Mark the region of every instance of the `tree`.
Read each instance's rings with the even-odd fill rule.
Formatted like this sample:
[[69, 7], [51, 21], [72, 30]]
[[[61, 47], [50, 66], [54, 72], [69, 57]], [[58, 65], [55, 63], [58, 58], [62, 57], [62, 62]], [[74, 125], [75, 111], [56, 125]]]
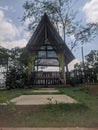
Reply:
[[96, 64], [94, 63], [98, 63], [98, 50], [91, 50], [91, 51], [87, 56], [86, 54], [85, 58], [88, 64], [92, 66], [92, 67]]
[[[29, 30], [34, 31], [36, 26], [37, 25], [39, 21], [41, 16], [46, 12], [57, 29], [58, 31], [61, 35], [66, 44], [69, 45], [71, 50], [73, 49], [80, 44], [80, 41], [83, 44], [89, 42], [95, 35], [96, 34], [98, 25], [94, 23], [89, 23], [85, 25], [81, 25], [81, 21], [77, 21], [76, 18], [75, 20], [77, 12], [74, 11], [74, 6], [76, 2], [77, 1], [71, 0], [50, 0], [46, 1], [42, 0], [33, 0], [35, 1], [31, 2], [26, 1], [23, 6], [25, 10], [24, 15], [22, 20], [25, 21], [29, 21], [28, 28]], [[73, 39], [71, 38], [72, 36], [73, 38]]]
[[27, 69], [28, 65], [28, 54], [29, 56], [27, 49], [25, 47], [23, 48], [16, 47], [11, 49], [11, 50], [5, 48], [0, 46], [0, 63], [1, 67], [5, 67], [7, 71], [8, 68], [9, 70], [9, 67], [13, 68], [11, 67], [21, 69], [25, 71]]
[[9, 54], [9, 50], [1, 46], [0, 47], [0, 65], [3, 66], [7, 66]]
[[16, 48], [12, 48], [10, 51], [9, 65], [9, 69], [7, 73], [7, 79], [6, 83], [7, 81], [7, 86], [11, 87], [9, 88], [22, 87], [27, 84], [27, 71], [26, 71], [28, 67], [28, 53], [26, 49], [27, 48], [23, 48], [15, 47]]
[[78, 63], [74, 65], [74, 69], [75, 77], [79, 78], [78, 79], [78, 81], [87, 82], [87, 83], [91, 82], [95, 83], [94, 82], [98, 81], [97, 74], [98, 76], [98, 50], [92, 50], [89, 54], [85, 56], [86, 60], [83, 64], [82, 61], [79, 65]]
[[14, 47], [16, 48], [12, 48], [10, 51], [10, 60], [9, 58], [10, 62], [9, 66], [10, 64], [10, 66], [14, 66], [14, 67], [22, 69], [26, 69], [28, 65], [28, 53], [25, 47], [24, 48]]
[[20, 67], [22, 67], [26, 70], [28, 66], [28, 60], [29, 54], [26, 48], [24, 47], [25, 48], [21, 48], [21, 53], [19, 59], [20, 65], [23, 65]]
[[[87, 55], [85, 57], [86, 61], [88, 64], [89, 67], [90, 65], [95, 72], [96, 74], [97, 75], [98, 75], [98, 54], [98, 50], [91, 50], [91, 52]], [[97, 81], [98, 80], [98, 76], [97, 77]]]
[[0, 47], [0, 63], [1, 67], [5, 67], [6, 71], [5, 77], [6, 79], [6, 84], [8, 88], [23, 87], [25, 83], [26, 85], [27, 83], [27, 71], [26, 71], [28, 67], [28, 53], [26, 49], [27, 48], [22, 48], [16, 47], [11, 49], [11, 50], [3, 48], [5, 47]]

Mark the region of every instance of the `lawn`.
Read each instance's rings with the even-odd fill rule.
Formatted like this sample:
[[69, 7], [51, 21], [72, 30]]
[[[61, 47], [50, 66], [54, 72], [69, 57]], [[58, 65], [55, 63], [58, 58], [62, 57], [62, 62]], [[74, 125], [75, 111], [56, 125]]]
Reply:
[[[98, 127], [98, 94], [90, 94], [88, 90], [89, 89], [86, 89], [78, 87], [73, 87], [75, 88], [58, 88], [60, 92], [61, 93], [66, 94], [76, 99], [79, 103], [77, 104], [58, 104], [58, 103], [54, 105], [53, 104], [49, 104], [41, 106], [16, 106], [13, 104], [9, 106], [1, 106], [0, 109], [0, 126], [5, 126], [5, 127], [9, 126], [16, 127], [78, 127]], [[14, 97], [18, 96], [22, 94], [28, 94], [32, 92], [34, 90], [32, 89], [13, 89], [15, 90], [4, 91], [0, 92], [0, 95], [4, 95], [1, 97], [5, 97], [5, 95], [7, 100], [8, 100]]]

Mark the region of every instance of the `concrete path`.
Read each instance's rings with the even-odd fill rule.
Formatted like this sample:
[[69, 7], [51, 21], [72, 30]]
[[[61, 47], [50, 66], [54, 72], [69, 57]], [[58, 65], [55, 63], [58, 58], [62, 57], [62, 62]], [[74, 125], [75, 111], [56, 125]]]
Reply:
[[33, 93], [58, 93], [59, 91], [60, 90], [52, 89], [41, 89], [39, 90], [34, 90]]
[[59, 94], [61, 95], [58, 94], [56, 95], [23, 95], [13, 99], [11, 101], [16, 103], [16, 105], [41, 105], [51, 103], [55, 104], [56, 103], [77, 103], [77, 101], [66, 95], [62, 94], [63, 95]]
[[81, 128], [78, 127], [74, 128], [0, 128], [0, 130], [98, 130], [98, 128]]

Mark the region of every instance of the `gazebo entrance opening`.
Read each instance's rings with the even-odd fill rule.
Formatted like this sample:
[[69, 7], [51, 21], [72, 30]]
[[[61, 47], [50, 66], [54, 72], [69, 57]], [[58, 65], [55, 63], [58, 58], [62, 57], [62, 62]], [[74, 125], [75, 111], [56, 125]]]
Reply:
[[[62, 75], [61, 77], [60, 67], [59, 60], [57, 54], [55, 50], [51, 45], [47, 39], [47, 42], [43, 43], [39, 50], [36, 54], [34, 62], [34, 66], [32, 74], [33, 75], [32, 79], [33, 77], [33, 84], [38, 85], [55, 85], [64, 84], [64, 81]], [[51, 69], [55, 68], [54, 69], [54, 70]]]

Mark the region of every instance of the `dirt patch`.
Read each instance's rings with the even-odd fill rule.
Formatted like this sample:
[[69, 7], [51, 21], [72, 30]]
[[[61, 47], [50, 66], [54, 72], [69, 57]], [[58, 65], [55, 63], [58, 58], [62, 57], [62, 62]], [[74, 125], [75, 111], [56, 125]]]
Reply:
[[77, 127], [73, 128], [3, 128], [0, 130], [98, 130], [98, 128], [82, 128]]
[[98, 85], [86, 85], [82, 88], [86, 88], [91, 94], [98, 94]]
[[36, 113], [40, 111], [41, 111], [41, 110], [43, 107], [39, 105], [40, 106], [36, 105], [38, 106], [34, 105], [30, 106], [32, 105], [28, 106], [30, 105], [26, 106], [28, 105], [22, 105], [24, 106], [17, 105], [13, 110], [7, 106], [0, 106], [0, 127], [10, 127], [8, 126], [13, 127], [14, 125], [14, 127], [18, 125], [19, 127], [19, 123], [18, 120], [19, 122], [18, 118], [21, 117], [25, 118], [27, 114], [28, 115], [32, 113]]

